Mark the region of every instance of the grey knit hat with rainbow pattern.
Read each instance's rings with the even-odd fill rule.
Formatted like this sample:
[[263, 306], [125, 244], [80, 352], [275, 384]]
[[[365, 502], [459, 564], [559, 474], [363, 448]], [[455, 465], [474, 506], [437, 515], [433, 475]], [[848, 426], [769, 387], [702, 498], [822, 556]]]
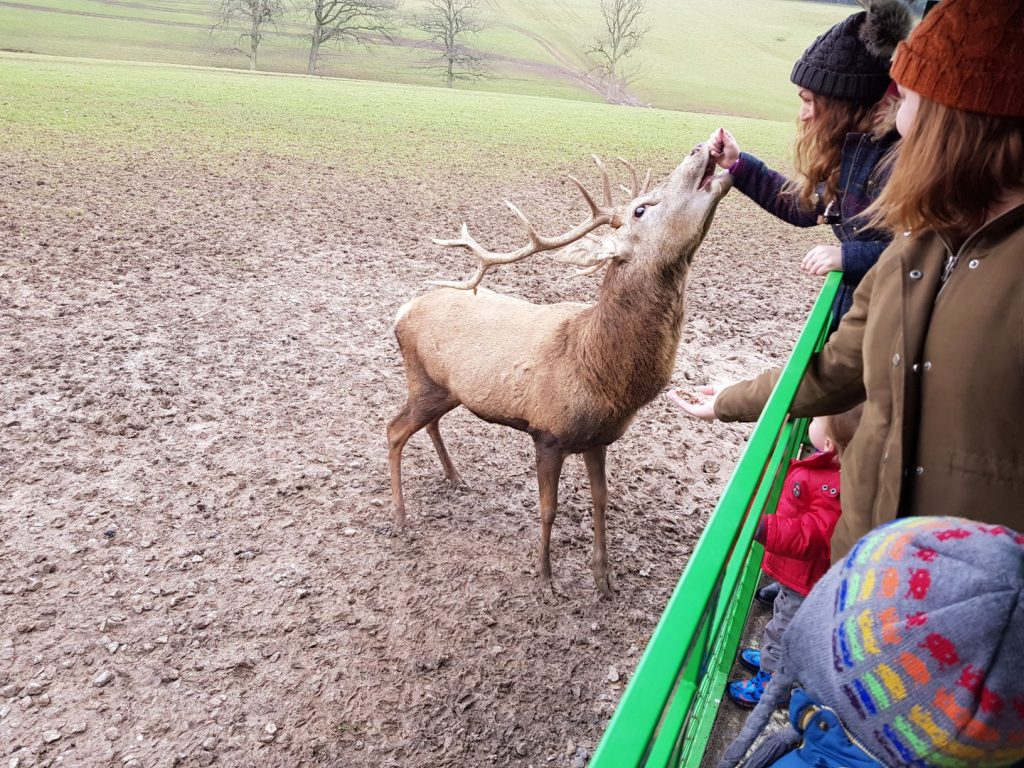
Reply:
[[948, 517], [922, 517], [899, 520], [865, 535], [843, 561], [835, 564], [807, 596], [783, 638], [782, 664], [721, 765], [735, 765], [795, 682], [818, 703], [834, 710], [849, 734], [880, 764], [893, 768], [988, 768], [1011, 765], [1024, 759], [1024, 536], [1004, 527]]

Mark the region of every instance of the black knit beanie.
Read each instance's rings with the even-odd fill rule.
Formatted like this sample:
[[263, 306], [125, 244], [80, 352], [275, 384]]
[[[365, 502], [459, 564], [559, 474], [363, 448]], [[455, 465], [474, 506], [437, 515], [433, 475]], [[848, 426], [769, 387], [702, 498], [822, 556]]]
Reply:
[[813, 42], [795, 64], [790, 77], [793, 83], [818, 95], [845, 100], [874, 103], [881, 99], [890, 84], [889, 72], [891, 56], [898, 42], [908, 35], [911, 25], [911, 12], [903, 0], [868, 0], [866, 10], [850, 16], [832, 27]]

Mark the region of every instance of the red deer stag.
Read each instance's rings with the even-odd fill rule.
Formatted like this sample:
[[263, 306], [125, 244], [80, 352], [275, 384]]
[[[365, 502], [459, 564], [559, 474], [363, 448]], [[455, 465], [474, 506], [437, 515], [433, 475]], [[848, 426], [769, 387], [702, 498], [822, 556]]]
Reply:
[[[519, 210], [505, 202], [525, 224], [529, 243], [507, 254], [484, 250], [463, 224], [461, 239], [434, 242], [471, 251], [480, 263], [475, 275], [465, 282], [439, 282], [446, 287], [417, 297], [399, 309], [394, 328], [402, 352], [409, 398], [387, 429], [395, 524], [406, 524], [401, 481], [401, 455], [407, 440], [425, 426], [449, 482], [463, 483], [442, 441], [437, 422], [460, 403], [480, 418], [529, 433], [535, 442], [541, 517], [540, 576], [550, 581], [550, 537], [557, 506], [557, 488], [565, 456], [582, 452], [591, 487], [594, 523], [593, 574], [599, 592], [609, 598], [611, 591], [605, 540], [606, 447], [623, 435], [638, 409], [653, 399], [670, 382], [684, 315], [684, 294], [689, 266], [711, 223], [716, 206], [731, 186], [731, 176], [714, 174], [715, 165], [705, 144], [699, 146], [658, 186], [648, 193], [649, 173], [642, 185], [630, 165], [634, 197], [621, 214], [614, 208], [608, 176], [601, 165], [604, 199], [599, 205], [577, 179], [571, 177], [592, 210], [589, 219], [560, 237], [542, 237]], [[519, 261], [537, 253], [577, 243], [578, 256], [569, 249], [558, 259], [606, 272], [596, 304], [565, 303], [538, 305], [476, 287], [489, 267]], [[615, 231], [602, 239], [588, 234], [605, 224]]]

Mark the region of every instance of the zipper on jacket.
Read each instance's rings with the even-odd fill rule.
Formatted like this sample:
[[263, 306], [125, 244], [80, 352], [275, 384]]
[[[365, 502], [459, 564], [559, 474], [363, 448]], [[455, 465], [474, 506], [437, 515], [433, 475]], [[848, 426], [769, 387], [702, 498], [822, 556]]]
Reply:
[[[814, 715], [821, 711], [827, 711], [834, 715], [845, 735], [851, 743], [857, 747], [868, 757], [873, 760], [881, 766], [885, 766], [885, 762], [879, 759], [861, 742], [856, 737], [851, 734], [835, 711], [829, 707], [815, 703], [813, 703], [806, 708], [801, 714], [800, 721], [802, 728], [802, 733], [806, 731], [807, 727]], [[802, 736], [802, 743], [806, 738]]]

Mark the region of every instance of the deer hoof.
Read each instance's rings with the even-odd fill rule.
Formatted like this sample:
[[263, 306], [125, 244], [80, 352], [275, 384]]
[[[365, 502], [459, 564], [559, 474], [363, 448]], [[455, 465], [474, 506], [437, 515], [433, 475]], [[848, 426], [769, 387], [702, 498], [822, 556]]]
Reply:
[[603, 599], [611, 599], [613, 596], [612, 586], [610, 576], [606, 573], [599, 575], [595, 573], [595, 585], [600, 594]]

